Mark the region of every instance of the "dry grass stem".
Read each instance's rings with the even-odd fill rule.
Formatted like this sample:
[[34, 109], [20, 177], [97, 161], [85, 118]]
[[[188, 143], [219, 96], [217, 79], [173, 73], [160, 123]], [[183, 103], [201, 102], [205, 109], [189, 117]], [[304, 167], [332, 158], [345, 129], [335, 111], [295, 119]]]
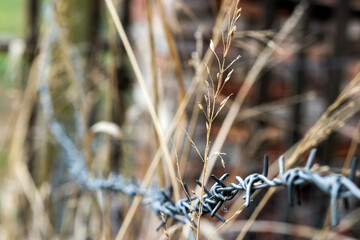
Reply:
[[179, 89], [179, 103], [184, 98], [185, 94], [185, 86], [182, 68], [181, 65], [180, 59], [176, 46], [175, 40], [168, 24], [168, 20], [169, 18], [166, 13], [162, 0], [156, 0], [157, 5], [160, 13], [160, 17], [163, 28], [165, 33], [165, 37], [167, 42], [171, 58], [174, 63], [175, 71], [177, 78]]
[[28, 130], [30, 123], [31, 114], [33, 109], [37, 94], [38, 81], [36, 76], [38, 73], [37, 69], [38, 65], [36, 60], [31, 68], [27, 84], [19, 113], [16, 120], [13, 136], [10, 147], [9, 155], [10, 171], [19, 182], [30, 205], [35, 220], [33, 224], [32, 235], [37, 236], [41, 236], [41, 234], [48, 235], [52, 233], [53, 229], [49, 219], [46, 213], [44, 204], [42, 198], [26, 165], [26, 158], [24, 155], [24, 147]]
[[[222, 90], [231, 77], [233, 70], [231, 70], [226, 74], [225, 72], [232, 66], [234, 62], [238, 60], [239, 56], [229, 63], [227, 63], [227, 55], [231, 45], [231, 42], [236, 31], [236, 23], [241, 15], [241, 8], [238, 8], [239, 0], [235, 2], [235, 4], [232, 16], [228, 27], [227, 36], [222, 38], [223, 48], [224, 50], [222, 59], [219, 58], [215, 50], [214, 42], [210, 39], [210, 49], [213, 53], [217, 61], [219, 69], [216, 75], [216, 81], [213, 80], [211, 73], [208, 67], [206, 67], [211, 84], [210, 85], [206, 79], [205, 83], [207, 90], [207, 94], [203, 96], [205, 101], [204, 105], [198, 102], [199, 109], [203, 112], [206, 119], [206, 134], [205, 149], [202, 157], [201, 158], [204, 164], [201, 176], [201, 183], [199, 199], [199, 208], [197, 224], [197, 239], [200, 239], [201, 225], [201, 221], [203, 202], [204, 189], [206, 180], [205, 180], [208, 162], [217, 158], [214, 156], [220, 156], [223, 166], [225, 166], [224, 161], [221, 157], [221, 153], [217, 151], [210, 153], [210, 137], [212, 126], [214, 121], [229, 99], [231, 94], [221, 101], [219, 105], [217, 105], [217, 100]], [[199, 154], [199, 150], [195, 147]]]
[[161, 213], [161, 217], [163, 222], [164, 222], [165, 226], [163, 229], [164, 234], [166, 239], [169, 240], [170, 240], [170, 236], [168, 232], [167, 233], [167, 229], [166, 222], [167, 222], [165, 217], [163, 213]]
[[138, 64], [131, 46], [118, 16], [115, 8], [111, 0], [105, 0], [108, 9], [113, 20], [120, 37], [123, 43], [125, 48], [137, 79], [140, 87], [142, 91], [149, 111], [158, 136], [160, 141], [161, 148], [164, 154], [166, 162], [170, 176], [170, 180], [173, 186], [174, 190], [174, 196], [177, 201], [180, 198], [179, 193], [179, 188], [176, 180], [176, 176], [172, 160], [170, 154], [163, 136], [164, 136], [156, 113], [155, 109], [153, 105], [143, 77]]
[[[171, 31], [168, 21], [169, 17], [166, 13], [162, 0], [156, 0], [157, 6], [159, 10], [160, 15], [160, 19], [164, 30], [165, 36], [169, 50], [170, 56], [174, 64], [175, 73], [178, 85], [178, 104], [180, 104], [183, 100], [186, 92], [185, 87], [183, 72], [181, 65], [180, 59], [173, 34]], [[184, 139], [184, 132], [179, 127], [175, 134], [175, 142], [176, 148], [173, 149], [173, 156], [176, 150], [181, 148], [181, 145]], [[180, 116], [180, 120], [179, 124], [183, 127], [187, 126], [186, 125], [186, 112], [182, 112], [184, 113]]]
[[[145, 1], [148, 31], [149, 46], [150, 52], [151, 72], [152, 84], [152, 88], [154, 99], [154, 105], [155, 111], [158, 117], [159, 97], [159, 93], [158, 80], [156, 63], [155, 48], [153, 29], [152, 23], [153, 25], [152, 16], [153, 13], [152, 8], [152, 4], [150, 0]], [[161, 158], [158, 166], [159, 184], [160, 188], [165, 186], [165, 174]], [[160, 141], [155, 128], [154, 129], [155, 138], [156, 144], [156, 149], [160, 149]]]

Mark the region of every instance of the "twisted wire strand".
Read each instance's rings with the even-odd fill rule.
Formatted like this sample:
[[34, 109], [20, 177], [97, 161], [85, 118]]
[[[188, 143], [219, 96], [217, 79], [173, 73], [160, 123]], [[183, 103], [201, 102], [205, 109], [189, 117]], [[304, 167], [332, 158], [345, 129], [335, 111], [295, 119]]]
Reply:
[[[84, 189], [91, 190], [109, 190], [121, 192], [129, 196], [142, 195], [146, 197], [144, 204], [150, 205], [161, 221], [158, 228], [166, 224], [162, 221], [161, 212], [165, 217], [165, 219], [172, 218], [186, 224], [185, 218], [189, 221], [196, 227], [196, 223], [192, 219], [190, 215], [193, 211], [199, 212], [200, 199], [195, 196], [191, 197], [186, 185], [184, 185], [187, 197], [176, 202], [172, 202], [171, 193], [168, 189], [141, 189], [138, 184], [125, 178], [119, 174], [110, 174], [109, 178], [97, 177], [92, 177], [85, 163], [85, 158], [82, 152], [78, 150], [74, 143], [67, 134], [64, 128], [55, 118], [49, 84], [50, 68], [51, 59], [50, 55], [52, 48], [58, 37], [58, 30], [54, 18], [51, 8], [48, 13], [52, 26], [45, 35], [40, 46], [39, 69], [40, 76], [39, 81], [39, 96], [41, 108], [49, 129], [66, 156], [65, 162], [72, 179], [79, 183]], [[317, 150], [313, 149], [310, 153], [305, 168], [296, 168], [285, 171], [284, 166], [284, 156], [280, 157], [279, 162], [279, 178], [275, 178], [271, 179], [267, 178], [268, 168], [268, 157], [265, 156], [264, 161], [263, 174], [255, 173], [248, 176], [244, 179], [236, 175], [237, 183], [232, 183], [227, 186], [224, 181], [230, 174], [225, 174], [219, 178], [214, 175], [211, 176], [215, 183], [209, 190], [204, 186], [205, 193], [202, 198], [202, 211], [201, 215], [209, 213], [224, 222], [225, 220], [221, 215], [217, 213], [219, 209], [223, 207], [226, 202], [232, 200], [239, 192], [245, 192], [244, 198], [246, 207], [250, 204], [250, 198], [252, 193], [256, 190], [283, 186], [287, 188], [289, 205], [293, 205], [293, 191], [295, 190], [296, 203], [300, 204], [300, 186], [306, 184], [313, 184], [330, 197], [332, 213], [331, 223], [335, 226], [338, 222], [337, 207], [337, 199], [346, 199], [350, 197], [355, 197], [360, 199], [360, 190], [353, 182], [355, 175], [358, 159], [353, 157], [348, 178], [338, 174], [322, 176], [317, 173], [310, 170], [312, 164]], [[201, 186], [201, 182], [197, 181], [197, 184]]]
[[[300, 186], [306, 184], [313, 184], [326, 194], [330, 196], [331, 208], [332, 215], [331, 222], [333, 226], [338, 224], [337, 203], [337, 199], [346, 199], [350, 197], [355, 197], [360, 199], [360, 189], [352, 182], [355, 175], [358, 159], [355, 157], [352, 158], [349, 177], [345, 177], [338, 174], [334, 174], [322, 176], [317, 173], [310, 170], [311, 165], [315, 157], [316, 149], [312, 149], [305, 168], [300, 168], [290, 169], [284, 172], [284, 156], [280, 157], [279, 162], [279, 178], [268, 179], [266, 175], [268, 164], [267, 156], [264, 161], [264, 174], [255, 173], [248, 176], [244, 179], [238, 176], [236, 177], [237, 183], [232, 183], [227, 187], [223, 181], [230, 175], [225, 173], [220, 179], [214, 175], [210, 176], [217, 182], [209, 190], [205, 188], [206, 194], [201, 198], [204, 206], [202, 214], [209, 213], [224, 222], [225, 221], [217, 212], [226, 202], [234, 198], [241, 191], [245, 191], [245, 205], [249, 207], [251, 194], [256, 190], [266, 188], [283, 186], [287, 188], [288, 196], [288, 201], [291, 206], [293, 205], [293, 190], [295, 189], [297, 203], [300, 205]], [[163, 204], [157, 204], [153, 209], [157, 212], [162, 212], [169, 217], [180, 215], [184, 216], [184, 214], [199, 210], [200, 199], [192, 198], [194, 199], [180, 199], [177, 203], [168, 205], [170, 201]], [[186, 218], [191, 221], [189, 217], [185, 215]], [[196, 199], [195, 203], [190, 203]], [[199, 186], [202, 183], [198, 182]]]
[[[284, 171], [284, 156], [280, 157], [279, 162], [279, 178], [275, 178], [271, 179], [267, 178], [268, 164], [268, 157], [264, 158], [264, 169], [263, 174], [255, 173], [248, 176], [244, 179], [236, 175], [237, 183], [232, 183], [228, 186], [223, 182], [230, 174], [224, 174], [220, 179], [213, 175], [211, 176], [215, 183], [210, 189], [204, 188], [206, 194], [202, 196], [203, 209], [201, 215], [208, 213], [224, 222], [225, 220], [221, 215], [216, 212], [224, 205], [226, 201], [232, 200], [238, 193], [245, 192], [245, 205], [249, 206], [251, 194], [256, 190], [272, 187], [276, 187], [283, 186], [287, 188], [289, 205], [293, 205], [293, 189], [295, 189], [297, 202], [300, 203], [299, 190], [299, 186], [305, 184], [314, 184], [331, 198], [332, 219], [331, 220], [332, 225], [336, 225], [338, 221], [336, 201], [340, 198], [348, 198], [353, 196], [360, 199], [360, 190], [352, 181], [355, 175], [357, 160], [356, 156], [352, 160], [349, 178], [336, 174], [322, 176], [317, 173], [310, 170], [316, 151], [314, 148], [310, 154], [305, 168], [297, 168]], [[46, 74], [43, 75], [39, 90], [40, 102], [45, 118], [48, 122], [48, 126], [50, 131], [67, 156], [65, 160], [67, 166], [71, 177], [79, 183], [84, 189], [91, 190], [106, 190], [119, 191], [129, 196], [142, 195], [149, 197], [144, 202], [144, 204], [149, 204], [161, 220], [161, 213], [163, 213], [166, 219], [173, 218], [178, 221], [185, 223], [185, 219], [189, 220], [196, 228], [196, 224], [189, 215], [192, 212], [199, 211], [200, 200], [196, 196], [184, 198], [176, 202], [172, 201], [170, 191], [165, 189], [140, 189], [138, 185], [119, 174], [110, 174], [109, 178], [95, 177], [91, 177], [87, 168], [83, 154], [79, 152], [72, 140], [68, 136], [65, 130], [59, 122], [55, 119], [52, 107], [52, 102], [48, 82], [46, 78]], [[44, 55], [43, 60], [49, 60]], [[159, 227], [165, 225], [162, 221]], [[198, 180], [197, 184], [201, 186], [201, 184]], [[186, 196], [190, 196], [188, 190]]]
[[[315, 157], [316, 149], [313, 149], [308, 158], [305, 168], [295, 168], [284, 171], [284, 156], [280, 157], [279, 162], [279, 178], [275, 178], [271, 179], [267, 178], [268, 164], [268, 157], [264, 158], [264, 169], [263, 174], [255, 173], [248, 176], [244, 179], [236, 175], [237, 183], [232, 183], [228, 186], [223, 182], [230, 174], [225, 174], [219, 178], [214, 175], [211, 176], [215, 183], [209, 190], [205, 187], [205, 193], [202, 198], [203, 206], [202, 214], [209, 213], [224, 222], [226, 221], [221, 215], [217, 213], [226, 202], [232, 200], [239, 192], [245, 192], [245, 205], [249, 207], [251, 194], [256, 190], [272, 187], [276, 187], [283, 186], [287, 188], [289, 205], [293, 205], [293, 189], [295, 189], [297, 203], [300, 204], [300, 197], [299, 186], [305, 184], [314, 184], [331, 198], [332, 219], [331, 220], [332, 225], [336, 225], [338, 221], [336, 201], [340, 198], [348, 198], [353, 196], [360, 199], [360, 189], [353, 183], [358, 159], [354, 157], [351, 164], [349, 178], [336, 174], [322, 176], [317, 173], [309, 170]], [[94, 178], [90, 176], [83, 156], [77, 149], [74, 144], [67, 135], [60, 123], [52, 116], [49, 122], [49, 128], [52, 134], [65, 152], [67, 156], [66, 164], [68, 165], [70, 175], [85, 189], [90, 190], [106, 190], [119, 191], [130, 196], [141, 195], [148, 196], [143, 204], [149, 204], [161, 221], [161, 213], [164, 213], [165, 219], [172, 218], [185, 224], [185, 219], [189, 220], [196, 228], [196, 224], [189, 215], [192, 212], [199, 211], [200, 200], [196, 196], [184, 198], [176, 202], [172, 201], [170, 190], [162, 189], [140, 189], [138, 185], [126, 179], [119, 174], [111, 174], [107, 179], [100, 177]], [[52, 105], [48, 84], [45, 81], [40, 89], [40, 100], [44, 113], [48, 112], [52, 112], [52, 108], [45, 109]], [[159, 227], [165, 225], [162, 221]], [[201, 182], [197, 181], [197, 184], [201, 186]], [[187, 196], [191, 196], [187, 189]]]
[[236, 177], [237, 183], [231, 183], [229, 187], [221, 186], [220, 182], [227, 177], [227, 175], [223, 175], [222, 179], [218, 180], [213, 174], [212, 178], [218, 182], [212, 187], [207, 196], [204, 196], [203, 201], [207, 201], [208, 197], [212, 199], [211, 205], [208, 209], [212, 215], [227, 201], [232, 199], [240, 191], [245, 191], [245, 204], [247, 207], [250, 203], [250, 196], [255, 190], [272, 187], [285, 186], [288, 192], [288, 201], [290, 205], [293, 205], [293, 189], [295, 189], [297, 203], [300, 204], [300, 185], [307, 184], [314, 184], [325, 193], [330, 196], [331, 200], [332, 217], [331, 221], [332, 225], [338, 224], [337, 208], [336, 203], [337, 199], [341, 198], [345, 199], [353, 196], [360, 199], [360, 189], [352, 182], [355, 173], [358, 160], [355, 156], [352, 160], [351, 169], [349, 178], [336, 174], [322, 176], [317, 173], [310, 170], [311, 164], [315, 156], [316, 150], [313, 149], [308, 159], [307, 166], [301, 169], [301, 168], [290, 169], [285, 172], [283, 171], [284, 161], [284, 157], [281, 157], [279, 161], [280, 178], [268, 179], [265, 175], [256, 173], [250, 175], [244, 179], [238, 176]]

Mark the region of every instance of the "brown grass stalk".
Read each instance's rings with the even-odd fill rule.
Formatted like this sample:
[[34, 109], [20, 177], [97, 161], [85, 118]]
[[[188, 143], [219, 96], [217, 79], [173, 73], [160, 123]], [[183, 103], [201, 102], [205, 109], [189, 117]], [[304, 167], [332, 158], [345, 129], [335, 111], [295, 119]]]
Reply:
[[164, 30], [165, 36], [168, 46], [170, 55], [174, 64], [175, 71], [177, 78], [179, 89], [179, 102], [181, 102], [185, 95], [185, 87], [183, 74], [180, 59], [177, 48], [176, 47], [175, 40], [168, 24], [168, 20], [169, 18], [166, 13], [165, 10], [162, 0], [156, 0], [157, 5], [159, 10], [161, 22]]
[[36, 68], [38, 67], [37, 58], [31, 68], [26, 89], [22, 101], [21, 108], [15, 124], [13, 136], [10, 146], [9, 155], [9, 164], [10, 172], [15, 175], [15, 177], [19, 182], [30, 205], [35, 220], [33, 226], [32, 233], [40, 237], [41, 234], [48, 235], [52, 233], [52, 226], [46, 213], [44, 204], [42, 198], [26, 165], [24, 153], [25, 148], [24, 148], [30, 122], [31, 113], [34, 108], [35, 102], [37, 98], [37, 89], [38, 83], [36, 74], [37, 74]]
[[149, 92], [146, 85], [145, 81], [141, 72], [133, 51], [128, 39], [115, 8], [111, 0], [105, 0], [108, 9], [113, 20], [120, 37], [123, 43], [125, 49], [128, 55], [131, 65], [132, 66], [140, 87], [143, 93], [144, 98], [146, 103], [155, 128], [160, 141], [160, 145], [164, 155], [170, 176], [170, 180], [172, 184], [174, 191], [174, 197], [177, 201], [180, 198], [179, 193], [179, 188], [178, 184], [176, 180], [176, 176], [172, 160], [164, 138], [163, 132], [160, 125], [156, 112], [151, 100]]
[[[159, 96], [158, 81], [156, 62], [155, 49], [154, 36], [153, 32], [152, 9], [152, 4], [150, 0], [146, 0], [145, 3], [146, 8], [146, 12], [148, 31], [148, 35], [150, 54], [151, 69], [152, 89], [153, 94], [154, 98], [154, 103], [155, 111], [158, 117]], [[162, 159], [160, 159], [158, 166], [159, 184], [160, 188], [165, 186], [165, 176]], [[154, 130], [156, 146], [156, 150], [160, 148], [160, 142], [158, 134], [157, 134], [155, 128]]]
[[[203, 156], [199, 155], [203, 162], [203, 168], [201, 176], [201, 183], [199, 199], [199, 205], [197, 225], [197, 234], [196, 239], [200, 239], [202, 209], [203, 207], [203, 198], [206, 178], [207, 167], [209, 160], [221, 154], [220, 152], [211, 154], [209, 154], [210, 150], [210, 136], [213, 122], [230, 98], [231, 94], [222, 100], [220, 104], [217, 104], [217, 100], [226, 83], [230, 80], [233, 69], [231, 69], [228, 73], [224, 73], [230, 68], [231, 68], [233, 63], [238, 60], [240, 55], [231, 62], [227, 64], [227, 55], [230, 48], [232, 39], [236, 30], [236, 23], [241, 15], [241, 8], [238, 8], [239, 0], [234, 2], [233, 11], [227, 30], [226, 37], [222, 36], [223, 50], [223, 55], [221, 61], [219, 58], [215, 50], [214, 42], [210, 41], [210, 48], [216, 58], [219, 69], [216, 75], [216, 82], [214, 81], [207, 66], [207, 69], [211, 83], [205, 80], [205, 84], [207, 88], [207, 94], [204, 96], [205, 104], [198, 103], [200, 110], [203, 112], [206, 119], [206, 135], [205, 148]], [[197, 151], [199, 153], [197, 147], [193, 144]]]
[[[169, 25], [169, 20], [168, 22], [169, 17], [166, 13], [164, 5], [162, 0], [156, 0], [157, 6], [159, 10], [161, 23], [165, 34], [165, 38], [169, 49], [170, 56], [174, 64], [174, 68], [177, 82], [178, 86], [178, 104], [180, 104], [184, 99], [186, 91], [180, 58], [178, 51], [176, 47], [176, 43], [172, 32]], [[185, 110], [180, 117], [180, 121], [179, 126], [175, 132], [175, 147], [173, 150], [172, 158], [176, 155], [176, 151], [181, 148], [182, 143], [184, 139], [184, 132], [181, 128], [185, 128], [187, 123]]]

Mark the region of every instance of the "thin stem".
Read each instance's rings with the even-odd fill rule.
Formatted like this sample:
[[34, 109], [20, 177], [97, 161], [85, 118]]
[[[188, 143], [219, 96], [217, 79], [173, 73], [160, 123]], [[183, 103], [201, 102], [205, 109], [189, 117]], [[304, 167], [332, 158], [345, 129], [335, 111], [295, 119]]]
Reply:
[[[202, 178], [201, 182], [204, 183], [206, 172], [207, 165], [208, 159], [208, 155], [210, 147], [209, 148], [210, 142], [210, 131], [212, 124], [212, 120], [209, 124], [207, 132], [206, 147], [205, 146], [204, 162]], [[202, 212], [203, 202], [204, 188], [204, 184], [202, 184], [201, 189], [199, 207], [199, 211], [197, 225], [197, 240], [199, 239], [200, 235], [200, 227], [201, 221], [200, 223]], [[215, 104], [214, 102], [213, 106]]]
[[[223, 106], [220, 105], [216, 111], [216, 101], [218, 97], [226, 82], [222, 80], [225, 71], [226, 57], [228, 50], [229, 50], [233, 34], [236, 30], [235, 26], [236, 20], [241, 15], [237, 7], [239, 0], [236, 3], [232, 17], [228, 27], [233, 32], [232, 34], [228, 33], [226, 37], [225, 49], [221, 62], [216, 54], [214, 42], [212, 40], [210, 44], [210, 48], [216, 58], [219, 68], [216, 79], [217, 81], [216, 92], [215, 90], [213, 81], [210, 74], [210, 72], [208, 69], [208, 73], [212, 82], [212, 96], [210, 96], [210, 92], [208, 88], [207, 96], [205, 98], [207, 105], [207, 111], [205, 115], [207, 120], [206, 127], [207, 132], [206, 139], [206, 145], [204, 155], [203, 157], [204, 161], [203, 170], [201, 176], [201, 185], [199, 207], [197, 235], [198, 240], [200, 236], [200, 223], [202, 213], [203, 203], [204, 188], [206, 183], [206, 174], [208, 163], [209, 158], [210, 144], [210, 135], [213, 122]], [[222, 39], [223, 43], [224, 45], [224, 39]]]
[[111, 16], [113, 20], [120, 37], [124, 45], [124, 47], [127, 53], [132, 66], [140, 87], [142, 89], [143, 95], [146, 101], [147, 106], [155, 128], [160, 141], [160, 145], [165, 157], [170, 176], [171, 183], [174, 189], [174, 196], [176, 200], [180, 199], [178, 183], [177, 184], [176, 176], [174, 168], [169, 151], [163, 137], [164, 135], [160, 125], [160, 123], [153, 105], [146, 85], [135, 56], [124, 29], [121, 23], [118, 15], [112, 1], [110, 0], [105, 0], [107, 6]]

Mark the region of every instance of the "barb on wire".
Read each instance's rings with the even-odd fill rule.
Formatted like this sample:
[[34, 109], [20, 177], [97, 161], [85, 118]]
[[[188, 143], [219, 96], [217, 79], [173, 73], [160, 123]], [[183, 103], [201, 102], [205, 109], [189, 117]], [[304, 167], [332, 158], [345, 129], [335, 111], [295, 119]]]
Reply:
[[[322, 176], [317, 173], [310, 170], [312, 164], [316, 153], [316, 149], [312, 149], [308, 159], [305, 168], [297, 168], [284, 171], [284, 156], [280, 157], [279, 162], [279, 178], [267, 179], [268, 164], [268, 160], [267, 156], [265, 157], [263, 174], [256, 173], [250, 175], [244, 179], [238, 176], [236, 177], [237, 183], [232, 183], [228, 186], [223, 182], [230, 174], [224, 174], [221, 178], [217, 178], [214, 174], [210, 177], [216, 182], [209, 190], [205, 188], [206, 193], [203, 197], [202, 201], [204, 204], [203, 214], [211, 212], [211, 216], [215, 216], [222, 221], [225, 221], [217, 212], [226, 202], [232, 199], [241, 191], [245, 191], [245, 205], [249, 207], [251, 194], [256, 190], [265, 188], [282, 186], [286, 187], [288, 192], [288, 201], [291, 206], [293, 205], [293, 190], [295, 190], [296, 203], [301, 204], [300, 197], [300, 186], [304, 184], [314, 184], [331, 198], [331, 202], [332, 216], [331, 221], [332, 225], [337, 225], [339, 220], [337, 214], [337, 199], [346, 199], [353, 196], [360, 199], [360, 190], [353, 182], [358, 161], [357, 157], [353, 157], [350, 168], [350, 172], [348, 177], [337, 174]], [[165, 216], [170, 217], [181, 215], [190, 220], [187, 214], [191, 211], [197, 211], [199, 207], [200, 202], [197, 198], [187, 199], [182, 199], [174, 204], [164, 199], [162, 204], [156, 204], [153, 208], [158, 212], [163, 212]], [[195, 205], [190, 203], [196, 199]], [[199, 186], [202, 183], [198, 182]]]
[[[252, 193], [256, 190], [272, 187], [276, 187], [283, 186], [287, 188], [289, 205], [293, 205], [293, 190], [295, 190], [296, 203], [300, 204], [300, 186], [304, 184], [314, 184], [331, 198], [332, 217], [331, 221], [332, 225], [338, 224], [337, 207], [337, 199], [341, 198], [346, 199], [353, 196], [360, 199], [360, 190], [353, 182], [355, 175], [358, 159], [353, 157], [348, 178], [338, 174], [322, 176], [317, 173], [310, 170], [312, 164], [317, 150], [313, 149], [308, 158], [305, 168], [299, 168], [284, 170], [284, 156], [280, 157], [279, 162], [279, 178], [275, 178], [271, 179], [267, 178], [268, 166], [268, 156], [264, 157], [264, 168], [262, 174], [256, 173], [249, 175], [244, 179], [238, 176], [236, 177], [237, 183], [232, 183], [228, 186], [223, 182], [230, 174], [225, 174], [219, 178], [214, 175], [211, 176], [215, 183], [210, 189], [204, 188], [205, 192], [202, 199], [203, 207], [202, 214], [209, 213], [225, 223], [225, 219], [221, 215], [216, 212], [228, 201], [233, 199], [239, 192], [245, 192], [244, 199], [247, 207], [250, 203], [250, 198]], [[84, 157], [77, 149], [75, 145], [67, 135], [63, 127], [53, 116], [52, 102], [47, 81], [41, 81], [39, 92], [41, 105], [43, 112], [46, 117], [50, 131], [67, 156], [66, 163], [68, 167], [71, 177], [79, 183], [84, 189], [93, 190], [106, 190], [119, 191], [129, 196], [142, 195], [149, 197], [143, 202], [151, 206], [162, 222], [159, 227], [165, 224], [161, 217], [161, 212], [166, 219], [173, 218], [178, 221], [185, 223], [185, 219], [189, 220], [196, 228], [196, 224], [191, 218], [188, 213], [199, 210], [200, 201], [196, 196], [184, 198], [176, 202], [172, 201], [170, 191], [164, 189], [160, 190], [154, 189], [140, 189], [137, 184], [127, 180], [118, 174], [112, 174], [107, 179], [99, 177], [95, 178], [91, 177], [85, 163]], [[201, 181], [196, 183], [201, 186]]]
[[[232, 200], [239, 192], [245, 192], [244, 199], [247, 207], [250, 203], [250, 198], [253, 192], [260, 189], [283, 186], [287, 188], [289, 205], [293, 205], [293, 192], [295, 191], [296, 202], [300, 205], [300, 186], [306, 184], [313, 184], [330, 197], [332, 212], [332, 217], [331, 221], [332, 225], [338, 224], [337, 205], [337, 199], [343, 199], [347, 204], [347, 198], [352, 197], [360, 198], [360, 189], [353, 183], [357, 166], [358, 160], [355, 156], [352, 161], [348, 178], [338, 174], [322, 176], [310, 169], [315, 157], [316, 149], [311, 150], [305, 167], [290, 169], [285, 171], [284, 166], [285, 160], [283, 156], [279, 158], [279, 177], [271, 179], [267, 178], [268, 168], [268, 157], [265, 156], [264, 161], [263, 174], [255, 173], [248, 176], [244, 179], [238, 176], [236, 177], [237, 183], [232, 183], [228, 186], [223, 182], [230, 174], [225, 174], [219, 178], [214, 175], [211, 176], [215, 183], [210, 189], [204, 188], [205, 193], [202, 197], [202, 201], [195, 196], [191, 197], [185, 184], [185, 189], [187, 192], [187, 197], [176, 202], [172, 202], [171, 193], [168, 189], [142, 189], [135, 183], [126, 179], [118, 174], [111, 174], [108, 178], [96, 177], [91, 177], [85, 162], [85, 158], [82, 152], [78, 150], [75, 144], [66, 133], [65, 128], [55, 119], [49, 85], [50, 53], [52, 48], [58, 37], [58, 30], [55, 23], [53, 15], [48, 17], [56, 27], [50, 27], [42, 41], [39, 62], [40, 81], [39, 88], [40, 105], [49, 129], [52, 134], [62, 149], [66, 154], [67, 159], [64, 159], [71, 177], [85, 189], [92, 190], [109, 190], [121, 192], [129, 196], [140, 195], [147, 196], [143, 204], [149, 204], [158, 216], [161, 221], [160, 227], [165, 224], [164, 219], [172, 218], [184, 223], [187, 218], [196, 228], [196, 224], [190, 216], [190, 212], [199, 211], [200, 201], [202, 204], [202, 214], [209, 213], [225, 223], [225, 219], [217, 212], [226, 202]], [[196, 183], [201, 186], [201, 181]]]

